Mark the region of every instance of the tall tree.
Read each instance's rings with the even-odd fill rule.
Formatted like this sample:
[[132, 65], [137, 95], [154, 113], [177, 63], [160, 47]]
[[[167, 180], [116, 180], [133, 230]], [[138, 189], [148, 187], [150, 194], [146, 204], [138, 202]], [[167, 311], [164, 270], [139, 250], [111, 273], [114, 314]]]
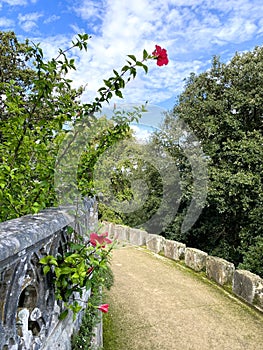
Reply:
[[[163, 126], [166, 132], [168, 143], [168, 149], [175, 153], [175, 147], [168, 142], [174, 138], [175, 131], [173, 127], [174, 120], [183, 120], [190, 128], [200, 142], [208, 161], [209, 185], [206, 204], [199, 219], [191, 230], [182, 236], [172, 223], [164, 233], [176, 235], [195, 246], [231, 260], [237, 264], [245, 258], [248, 267], [250, 246], [262, 247], [263, 228], [262, 223], [263, 214], [262, 210], [263, 136], [263, 47], [256, 47], [253, 51], [241, 54], [236, 54], [228, 64], [222, 64], [217, 56], [213, 58], [211, 69], [199, 75], [191, 74], [187, 80], [184, 92], [180, 96], [171, 114], [166, 119]], [[261, 275], [263, 270], [262, 264], [263, 256], [263, 251], [261, 257], [261, 267], [257, 267], [257, 273], [261, 269]]]

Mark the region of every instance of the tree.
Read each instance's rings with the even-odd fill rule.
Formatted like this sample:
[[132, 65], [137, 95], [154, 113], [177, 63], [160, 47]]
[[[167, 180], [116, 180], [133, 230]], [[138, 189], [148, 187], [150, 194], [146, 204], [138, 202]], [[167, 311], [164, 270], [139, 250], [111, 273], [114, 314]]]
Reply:
[[102, 219], [108, 219], [109, 214], [114, 221], [116, 221], [134, 227], [142, 226], [151, 216], [157, 210], [161, 197], [159, 193], [163, 193], [160, 189], [161, 180], [158, 172], [149, 160], [147, 147], [138, 143], [130, 133], [129, 138], [119, 142], [112, 147], [108, 148], [95, 166], [95, 174], [94, 185], [97, 191], [103, 195], [101, 203], [102, 215]]
[[73, 62], [67, 63], [63, 58], [63, 52], [59, 54], [59, 59], [44, 63], [42, 50], [37, 46], [30, 46], [28, 40], [24, 43], [19, 43], [14, 33], [10, 32], [1, 33], [0, 38], [1, 52], [0, 50], [1, 78], [0, 87], [1, 107], [0, 128], [1, 132], [0, 159], [0, 183], [1, 187], [0, 198], [1, 209], [0, 216], [1, 220], [6, 220], [44, 208], [55, 204], [55, 196], [53, 188], [53, 177], [55, 157], [62, 134], [62, 126], [66, 120], [70, 120], [76, 114], [79, 107], [78, 97], [80, 92], [70, 88], [70, 82], [65, 79], [65, 73], [69, 66], [73, 67]]
[[[173, 120], [183, 120], [197, 137], [201, 144], [208, 162], [209, 186], [206, 204], [199, 219], [191, 230], [184, 235], [185, 242], [205, 250], [212, 254], [224, 257], [238, 264], [252, 250], [251, 245], [261, 242], [259, 238], [263, 235], [262, 216], [262, 181], [263, 137], [262, 133], [263, 99], [263, 47], [256, 47], [253, 51], [241, 54], [236, 54], [228, 64], [222, 64], [217, 56], [213, 58], [211, 69], [199, 75], [191, 74], [186, 83], [185, 90], [180, 96], [170, 116], [166, 118], [164, 126], [168, 142], [167, 146], [170, 152], [177, 152], [174, 144], [169, 144], [169, 140], [173, 140], [175, 131], [173, 127]], [[163, 232], [179, 236], [179, 232], [172, 232], [174, 223]]]

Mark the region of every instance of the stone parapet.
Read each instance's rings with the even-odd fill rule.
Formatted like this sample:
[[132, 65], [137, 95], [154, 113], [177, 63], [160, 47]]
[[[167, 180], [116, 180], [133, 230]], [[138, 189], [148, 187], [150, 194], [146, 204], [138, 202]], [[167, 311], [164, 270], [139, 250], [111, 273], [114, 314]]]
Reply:
[[163, 243], [164, 251], [164, 255], [167, 257], [176, 261], [183, 260], [185, 256], [185, 253], [186, 245], [182, 243], [175, 241], [166, 239]]
[[115, 225], [114, 228], [114, 234], [113, 238], [116, 239], [120, 241], [129, 242], [130, 234], [130, 228], [126, 226], [119, 225]]
[[254, 305], [263, 310], [263, 279], [256, 275], [248, 271], [244, 270], [236, 270], [234, 274], [233, 285], [233, 291], [236, 295], [240, 297], [249, 303]]
[[206, 261], [208, 254], [198, 249], [192, 248], [186, 248], [185, 253], [185, 264], [192, 269], [199, 272], [200, 271], [205, 270], [206, 266]]
[[159, 235], [153, 234], [148, 234], [146, 238], [146, 243], [147, 249], [148, 249], [156, 253], [161, 253], [159, 252], [163, 251], [164, 241], [165, 243], [165, 238]]
[[145, 231], [139, 229], [131, 228], [129, 230], [129, 242], [134, 245], [142, 246], [146, 245], [146, 240], [148, 233]]
[[215, 281], [219, 284], [221, 285], [225, 285], [232, 284], [235, 268], [234, 264], [227, 261], [221, 258], [212, 256], [207, 256], [206, 261], [206, 273], [207, 277]]
[[[71, 335], [73, 330], [77, 330], [80, 324], [82, 311], [74, 322], [70, 314], [63, 320], [59, 320], [59, 315], [64, 309], [64, 304], [55, 298], [54, 284], [50, 274], [44, 275], [42, 265], [38, 262], [43, 256], [60, 254], [67, 251], [68, 244], [74, 237], [74, 232], [85, 234], [88, 241], [88, 232], [95, 229], [98, 225], [98, 218], [95, 200], [84, 201], [82, 206], [61, 207], [46, 209], [35, 215], [27, 215], [20, 218], [0, 223], [0, 349], [21, 350], [33, 349], [37, 350], [62, 349], [71, 349]], [[83, 305], [85, 305], [89, 296], [88, 292], [83, 294]]]
[[180, 242], [166, 239], [160, 235], [152, 234], [142, 230], [127, 227], [122, 225], [108, 224], [106, 223], [104, 227], [109, 228], [112, 238], [117, 238], [118, 240], [128, 242], [134, 245], [142, 246], [146, 245], [148, 249], [157, 254], [163, 252], [166, 257], [178, 261], [182, 261], [183, 260], [186, 266], [197, 272], [205, 271], [208, 278], [213, 280], [223, 287], [228, 286], [232, 284], [232, 289], [234, 293], [252, 305], [256, 306], [259, 310], [263, 311], [263, 280], [258, 276], [248, 271], [242, 270], [235, 270], [234, 264], [218, 257], [210, 256], [207, 253], [195, 248], [186, 247], [186, 245]]

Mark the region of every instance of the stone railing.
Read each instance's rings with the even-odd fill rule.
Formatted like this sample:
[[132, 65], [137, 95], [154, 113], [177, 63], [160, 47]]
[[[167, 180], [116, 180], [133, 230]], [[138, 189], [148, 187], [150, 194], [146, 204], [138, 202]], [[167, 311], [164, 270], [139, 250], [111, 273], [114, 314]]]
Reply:
[[[93, 198], [84, 202], [80, 209], [78, 206], [78, 219], [76, 224], [76, 207], [70, 207], [49, 208], [35, 215], [27, 215], [20, 218], [0, 223], [0, 350], [43, 350], [70, 349], [71, 335], [80, 325], [82, 314], [74, 321], [71, 314], [61, 322], [58, 317], [63, 309], [63, 303], [55, 301], [54, 286], [48, 274], [44, 275], [38, 260], [47, 255], [55, 255], [59, 252], [65, 251], [68, 242], [72, 237], [69, 233], [68, 227], [72, 227], [75, 232], [83, 233], [84, 231], [96, 228], [98, 220], [96, 202]], [[90, 293], [85, 294], [86, 302]]]
[[207, 253], [197, 249], [188, 247], [184, 244], [176, 241], [168, 240], [161, 236], [148, 233], [142, 230], [126, 227], [128, 226], [117, 225], [110, 223], [104, 223], [104, 230], [109, 231], [109, 236], [123, 242], [128, 242], [134, 245], [145, 246], [150, 250], [158, 254], [161, 253], [168, 258], [177, 261], [183, 261], [186, 266], [198, 272], [201, 271], [205, 271], [208, 278], [214, 281], [223, 287], [231, 287], [233, 293], [237, 296], [261, 311], [263, 311], [263, 279], [256, 275], [248, 271], [235, 269], [235, 265], [221, 258], [213, 256], [209, 256]]

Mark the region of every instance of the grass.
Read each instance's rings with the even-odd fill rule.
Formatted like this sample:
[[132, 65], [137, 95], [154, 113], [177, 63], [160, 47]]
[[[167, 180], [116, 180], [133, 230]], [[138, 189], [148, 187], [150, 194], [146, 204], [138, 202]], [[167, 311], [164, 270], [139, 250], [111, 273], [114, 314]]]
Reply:
[[[100, 350], [98, 349], [94, 349], [94, 346], [91, 345], [93, 334], [94, 327], [97, 325], [100, 320], [100, 315], [101, 317], [100, 311], [93, 307], [87, 307], [84, 314], [82, 319], [82, 323], [78, 332], [73, 335], [71, 341], [72, 350], [77, 350], [81, 349], [86, 350]], [[106, 291], [101, 294], [99, 286], [98, 288], [93, 288], [95, 292], [91, 294], [89, 301], [92, 305], [97, 305], [101, 304], [103, 299], [107, 298], [105, 296]], [[108, 290], [110, 289], [114, 282], [114, 277], [112, 272], [109, 266], [104, 272], [104, 288]], [[114, 349], [108, 348], [112, 350]]]
[[118, 327], [116, 321], [116, 317], [118, 317], [118, 311], [114, 309], [112, 311], [112, 307], [111, 307], [108, 313], [103, 315], [103, 350], [119, 350], [119, 344]]

